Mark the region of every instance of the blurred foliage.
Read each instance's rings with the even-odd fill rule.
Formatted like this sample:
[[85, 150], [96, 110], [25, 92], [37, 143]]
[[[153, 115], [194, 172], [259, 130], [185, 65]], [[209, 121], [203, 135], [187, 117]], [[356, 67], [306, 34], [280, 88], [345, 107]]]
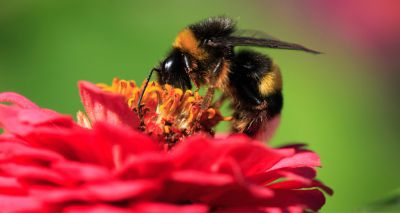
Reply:
[[397, 121], [393, 120], [387, 108], [391, 100], [386, 97], [384, 82], [377, 81], [375, 69], [366, 59], [321, 29], [314, 29], [307, 20], [294, 19], [286, 12], [286, 8], [262, 1], [146, 1], [73, 0], [55, 1], [32, 1], [28, 0], [10, 1], [2, 0], [0, 6], [0, 91], [16, 91], [26, 96], [43, 107], [74, 115], [81, 107], [76, 85], [78, 80], [110, 83], [114, 76], [142, 81], [150, 69], [162, 59], [170, 47], [175, 35], [182, 27], [206, 17], [224, 14], [237, 19], [240, 27], [263, 30], [281, 39], [300, 43], [327, 53], [317, 56], [290, 51], [260, 50], [271, 55], [280, 65], [283, 71], [285, 104], [280, 128], [272, 142], [274, 146], [296, 141], [309, 143], [311, 149], [316, 150], [321, 156], [324, 168], [320, 170], [319, 178], [335, 190], [335, 196], [327, 198], [327, 204], [321, 212], [354, 211], [385, 194], [393, 188], [399, 187], [400, 172], [397, 164], [400, 160], [397, 127]]
[[376, 201], [365, 206], [361, 208], [361, 212], [365, 213], [380, 212], [384, 212], [389, 213], [394, 212], [400, 212], [400, 189], [398, 189], [392, 193], [384, 198], [378, 201]]

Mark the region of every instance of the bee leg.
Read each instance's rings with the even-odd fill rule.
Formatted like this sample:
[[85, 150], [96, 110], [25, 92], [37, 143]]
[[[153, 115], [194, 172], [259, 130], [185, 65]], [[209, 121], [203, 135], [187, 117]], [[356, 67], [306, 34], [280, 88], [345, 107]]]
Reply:
[[215, 101], [212, 105], [213, 108], [220, 108], [224, 102], [228, 97], [226, 94], [222, 94], [217, 101]]
[[263, 98], [262, 100], [257, 100], [260, 102], [249, 108], [240, 103], [236, 103], [233, 107], [234, 112], [233, 116], [232, 127], [233, 132], [243, 133], [255, 139], [262, 141], [268, 141], [272, 137], [280, 122], [280, 114], [283, 104], [283, 100], [281, 92], [277, 92], [275, 93]]
[[[241, 132], [257, 140], [259, 140], [265, 142], [269, 141], [271, 139], [280, 123], [280, 114], [276, 114], [275, 116], [271, 117], [267, 115], [266, 111], [259, 111], [252, 115], [251, 114], [252, 119], [246, 121], [246, 119], [243, 121], [248, 123], [243, 126], [244, 128], [239, 132]], [[249, 113], [255, 113], [253, 112], [246, 112]]]
[[222, 68], [223, 60], [224, 59], [220, 59], [217, 63], [213, 70], [211, 74], [210, 85], [207, 90], [206, 94], [203, 100], [203, 102], [201, 106], [201, 110], [203, 111], [207, 109], [210, 106], [215, 93], [215, 84], [216, 86], [217, 77]]
[[207, 89], [206, 95], [205, 95], [202, 103], [200, 107], [200, 111], [198, 115], [197, 114], [196, 123], [200, 124], [199, 123], [199, 121], [200, 121], [204, 111], [206, 111], [209, 107], [210, 106], [214, 96], [215, 92], [215, 88], [217, 77], [222, 68], [223, 57], [217, 63], [214, 68], [211, 74], [210, 85]]
[[204, 112], [208, 109], [212, 101], [215, 92], [215, 88], [212, 84], [212, 86], [208, 87], [206, 94], [204, 97], [203, 101], [200, 107], [200, 110], [197, 116], [195, 121], [196, 123], [195, 127], [190, 131], [194, 132], [196, 129], [200, 128], [200, 121], [202, 117]]
[[206, 94], [204, 97], [201, 107], [201, 109], [202, 111], [207, 110], [208, 107], [210, 106], [215, 93], [215, 87], [212, 85], [208, 87]]
[[199, 92], [200, 88], [200, 85], [195, 81], [194, 80], [195, 88], [196, 86], [195, 92]]

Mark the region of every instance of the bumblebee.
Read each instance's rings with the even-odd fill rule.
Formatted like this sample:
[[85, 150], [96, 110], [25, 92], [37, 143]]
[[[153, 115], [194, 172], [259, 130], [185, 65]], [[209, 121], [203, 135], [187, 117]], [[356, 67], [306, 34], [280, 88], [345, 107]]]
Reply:
[[271, 121], [278, 118], [283, 105], [281, 73], [279, 67], [267, 56], [257, 52], [246, 50], [235, 51], [233, 47], [244, 46], [250, 46], [281, 49], [298, 50], [316, 54], [319, 52], [294, 43], [285, 42], [274, 38], [264, 33], [252, 30], [236, 30], [235, 23], [232, 19], [225, 17], [213, 17], [188, 26], [179, 32], [168, 55], [160, 64], [149, 73], [148, 81], [155, 70], [160, 84], [169, 84], [185, 90], [192, 88], [192, 82], [197, 88], [207, 85], [207, 91], [202, 108], [207, 109], [211, 104], [215, 89], [221, 89], [224, 98], [230, 98], [233, 111], [232, 131], [246, 134], [256, 138], [263, 138], [272, 131]]

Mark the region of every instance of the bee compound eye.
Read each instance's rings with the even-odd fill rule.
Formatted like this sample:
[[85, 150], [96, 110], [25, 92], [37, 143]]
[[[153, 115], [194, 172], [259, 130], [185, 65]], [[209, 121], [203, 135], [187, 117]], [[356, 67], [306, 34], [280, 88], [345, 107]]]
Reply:
[[184, 57], [185, 55], [180, 52], [174, 52], [166, 58], [162, 65], [163, 71], [163, 72], [168, 73], [177, 73], [184, 72], [185, 64]]
[[170, 72], [172, 71], [174, 66], [174, 62], [173, 58], [167, 58], [164, 62], [163, 66], [163, 70], [166, 72]]

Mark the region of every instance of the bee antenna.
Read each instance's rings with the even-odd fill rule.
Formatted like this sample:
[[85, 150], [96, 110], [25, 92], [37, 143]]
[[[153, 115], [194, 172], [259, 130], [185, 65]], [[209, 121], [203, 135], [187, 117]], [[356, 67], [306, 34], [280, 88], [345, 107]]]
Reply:
[[142, 117], [141, 102], [142, 100], [147, 87], [153, 73], [153, 71], [158, 71], [158, 69], [157, 68], [153, 68], [150, 72], [148, 77], [147, 78], [145, 85], [143, 89], [139, 98], [137, 107], [138, 111], [138, 114], [140, 118]]

